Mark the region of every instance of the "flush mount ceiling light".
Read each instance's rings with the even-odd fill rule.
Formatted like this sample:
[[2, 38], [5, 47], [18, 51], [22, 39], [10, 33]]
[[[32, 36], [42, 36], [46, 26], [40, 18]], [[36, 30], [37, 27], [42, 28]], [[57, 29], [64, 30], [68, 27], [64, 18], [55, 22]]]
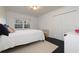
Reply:
[[38, 10], [39, 8], [39, 6], [32, 6], [30, 7], [34, 10]]

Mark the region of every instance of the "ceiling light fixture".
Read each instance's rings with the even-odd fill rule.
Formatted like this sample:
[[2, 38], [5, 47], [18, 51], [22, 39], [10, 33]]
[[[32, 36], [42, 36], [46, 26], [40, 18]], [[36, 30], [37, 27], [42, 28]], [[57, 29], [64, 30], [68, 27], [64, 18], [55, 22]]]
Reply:
[[30, 7], [34, 10], [38, 10], [39, 8], [39, 6], [32, 6]]

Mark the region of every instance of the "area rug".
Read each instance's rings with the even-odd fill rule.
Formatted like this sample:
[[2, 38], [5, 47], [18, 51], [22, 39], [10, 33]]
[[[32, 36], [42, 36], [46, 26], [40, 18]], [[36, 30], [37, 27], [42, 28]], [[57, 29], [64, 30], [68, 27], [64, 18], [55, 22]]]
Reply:
[[43, 41], [45, 42], [36, 42], [32, 44], [20, 47], [15, 48], [13, 49], [9, 49], [11, 50], [6, 52], [10, 53], [50, 53], [54, 51], [58, 48], [58, 46], [47, 41]]

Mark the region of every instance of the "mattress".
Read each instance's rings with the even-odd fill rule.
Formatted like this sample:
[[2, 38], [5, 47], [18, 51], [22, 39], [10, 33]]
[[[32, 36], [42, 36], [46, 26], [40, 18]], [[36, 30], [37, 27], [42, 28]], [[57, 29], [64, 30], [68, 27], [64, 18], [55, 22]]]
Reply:
[[26, 30], [20, 30], [13, 32], [15, 33], [10, 33], [9, 36], [4, 36], [4, 35], [0, 37], [0, 51], [7, 50], [5, 49], [11, 48], [16, 46], [30, 43], [36, 41], [40, 40], [44, 40], [45, 39], [44, 36], [43, 32], [39, 30], [28, 29]]

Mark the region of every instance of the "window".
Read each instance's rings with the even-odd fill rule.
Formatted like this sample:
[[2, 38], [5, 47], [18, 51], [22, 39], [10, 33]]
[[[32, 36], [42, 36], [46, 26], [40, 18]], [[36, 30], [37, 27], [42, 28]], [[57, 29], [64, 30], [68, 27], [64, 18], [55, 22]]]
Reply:
[[18, 29], [23, 29], [30, 28], [30, 24], [26, 22], [28, 21], [25, 20], [15, 20], [15, 28]]

